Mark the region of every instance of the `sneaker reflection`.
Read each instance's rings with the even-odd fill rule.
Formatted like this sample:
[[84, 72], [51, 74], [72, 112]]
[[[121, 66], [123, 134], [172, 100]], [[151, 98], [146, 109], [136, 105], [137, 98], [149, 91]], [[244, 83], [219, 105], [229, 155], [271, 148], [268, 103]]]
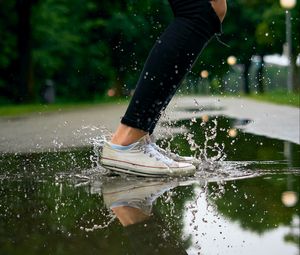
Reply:
[[178, 182], [174, 181], [147, 180], [138, 178], [136, 179], [125, 179], [120, 177], [116, 179], [111, 179], [103, 183], [102, 190], [104, 201], [107, 207], [112, 210], [124, 228], [132, 247], [134, 254], [171, 254], [175, 252], [178, 254], [187, 254], [185, 250], [182, 246], [181, 240], [177, 240], [168, 228], [167, 228], [156, 214], [152, 212], [152, 206], [156, 199], [168, 190], [172, 189], [179, 185]]

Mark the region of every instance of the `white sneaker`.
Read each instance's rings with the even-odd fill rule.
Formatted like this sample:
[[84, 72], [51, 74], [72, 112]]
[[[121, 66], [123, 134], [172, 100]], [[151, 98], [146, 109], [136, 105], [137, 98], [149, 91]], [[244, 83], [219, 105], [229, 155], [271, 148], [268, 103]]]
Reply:
[[177, 162], [189, 163], [192, 164], [196, 166], [200, 164], [200, 160], [190, 156], [182, 156], [173, 152], [169, 151], [166, 150], [160, 147], [155, 143], [155, 139], [154, 135], [150, 135], [151, 145], [159, 152], [163, 155], [168, 157], [172, 159]]
[[194, 174], [196, 169], [193, 165], [189, 163], [177, 162], [171, 159], [157, 151], [149, 141], [149, 137], [150, 136], [146, 135], [133, 145], [129, 149], [123, 150], [114, 149], [109, 142], [104, 142], [102, 149], [100, 153], [100, 163], [106, 168], [113, 171], [140, 176], [154, 177], [171, 176], [189, 176]]

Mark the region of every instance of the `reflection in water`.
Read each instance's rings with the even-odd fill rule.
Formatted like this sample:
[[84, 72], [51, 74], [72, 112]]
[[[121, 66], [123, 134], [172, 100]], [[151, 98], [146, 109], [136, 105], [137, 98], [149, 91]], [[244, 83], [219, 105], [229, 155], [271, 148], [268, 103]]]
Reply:
[[92, 167], [90, 148], [82, 148], [72, 151], [62, 151], [54, 153], [45, 153], [10, 155], [0, 155], [0, 254], [79, 254], [160, 254], [199, 254], [255, 254], [290, 255], [299, 254], [299, 220], [300, 146], [278, 140], [243, 133], [236, 125], [236, 120], [221, 118], [217, 119], [217, 128], [212, 115], [201, 124], [197, 119], [189, 125], [182, 121], [175, 124], [189, 127], [187, 134], [180, 134], [163, 143], [183, 154], [193, 154], [203, 147], [205, 138], [214, 126], [217, 133], [206, 145], [206, 158], [216, 157], [215, 143], [225, 146], [220, 147], [227, 156], [226, 161], [210, 162], [203, 163], [194, 177], [186, 179], [151, 179], [103, 176], [102, 169]]
[[283, 204], [287, 207], [292, 207], [296, 205], [298, 201], [298, 194], [296, 192], [292, 191], [284, 191], [282, 194], [282, 195], [281, 199]]
[[103, 184], [103, 198], [106, 206], [112, 210], [117, 217], [124, 228], [135, 254], [187, 254], [182, 245], [182, 241], [175, 237], [171, 230], [162, 222], [158, 215], [152, 213], [152, 207], [158, 197], [167, 191], [172, 189], [179, 185], [179, 183], [175, 181], [161, 181], [137, 179], [130, 179], [118, 178], [116, 179], [109, 180]]
[[[283, 204], [287, 207], [292, 207], [296, 205], [298, 201], [298, 195], [297, 193], [293, 191], [295, 187], [294, 188], [293, 178], [290, 177], [292, 176], [288, 176], [287, 179], [286, 191], [283, 192], [281, 198]], [[284, 144], [284, 156], [286, 157], [289, 168], [293, 167], [292, 166], [292, 163], [293, 147], [292, 143], [285, 141]]]

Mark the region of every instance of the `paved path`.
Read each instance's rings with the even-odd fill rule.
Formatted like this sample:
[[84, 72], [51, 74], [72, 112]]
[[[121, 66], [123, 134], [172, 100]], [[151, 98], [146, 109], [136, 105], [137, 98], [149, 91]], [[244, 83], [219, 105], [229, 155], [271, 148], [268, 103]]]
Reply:
[[116, 127], [123, 113], [126, 108], [125, 104], [109, 105], [102, 105], [89, 108], [85, 108], [81, 110], [69, 110], [52, 113], [46, 113], [36, 114], [24, 117], [0, 118], [0, 152], [25, 152], [44, 151], [69, 147], [77, 147], [87, 145], [89, 144], [89, 138], [98, 136], [103, 126], [111, 130]]
[[[83, 110], [73, 110], [50, 113], [35, 114], [23, 117], [0, 118], [0, 152], [23, 152], [44, 151], [72, 147], [84, 146], [89, 144], [90, 139], [100, 134], [104, 127], [112, 131], [117, 125], [126, 108], [126, 104], [119, 104], [115, 105], [104, 105], [87, 108]], [[300, 144], [299, 131], [299, 108], [258, 102], [246, 99], [230, 98], [204, 97], [175, 97], [168, 108], [167, 115], [172, 120], [199, 117], [204, 114], [211, 115], [221, 114], [232, 118], [253, 120], [253, 121], [244, 127], [245, 132], [262, 135], [270, 137], [289, 141]], [[183, 108], [207, 109], [203, 111], [184, 111]]]

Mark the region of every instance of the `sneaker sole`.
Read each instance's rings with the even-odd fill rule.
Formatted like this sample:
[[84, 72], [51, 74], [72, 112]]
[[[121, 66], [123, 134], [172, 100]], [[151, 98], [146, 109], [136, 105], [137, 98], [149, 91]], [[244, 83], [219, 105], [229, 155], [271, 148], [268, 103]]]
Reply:
[[127, 174], [144, 177], [152, 177], [156, 178], [163, 177], [175, 177], [192, 176], [194, 173], [195, 175], [195, 170], [186, 170], [186, 171], [179, 174], [171, 174], [173, 173], [168, 174], [164, 173], [165, 174], [158, 174], [160, 173], [153, 174], [137, 171], [132, 169], [124, 168], [119, 166], [115, 166], [103, 164], [101, 164], [103, 167], [109, 170], [120, 173]]

